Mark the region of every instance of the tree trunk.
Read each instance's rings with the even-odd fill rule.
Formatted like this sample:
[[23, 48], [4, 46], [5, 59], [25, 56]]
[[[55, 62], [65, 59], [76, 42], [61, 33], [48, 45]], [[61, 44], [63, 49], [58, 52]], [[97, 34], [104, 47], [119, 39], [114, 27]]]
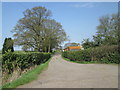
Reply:
[[49, 44], [48, 53], [50, 52], [50, 46]]

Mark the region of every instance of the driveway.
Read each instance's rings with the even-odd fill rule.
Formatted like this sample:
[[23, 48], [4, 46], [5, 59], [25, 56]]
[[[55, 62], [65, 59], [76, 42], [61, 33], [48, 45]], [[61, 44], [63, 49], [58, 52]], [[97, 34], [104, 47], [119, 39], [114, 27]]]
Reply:
[[102, 64], [85, 64], [71, 63], [73, 62], [66, 61], [62, 59], [61, 55], [58, 54], [53, 56], [51, 61], [49, 63], [48, 69], [44, 71], [39, 75], [37, 80], [35, 80], [32, 82], [31, 83], [20, 86], [17, 88], [118, 88], [118, 65]]

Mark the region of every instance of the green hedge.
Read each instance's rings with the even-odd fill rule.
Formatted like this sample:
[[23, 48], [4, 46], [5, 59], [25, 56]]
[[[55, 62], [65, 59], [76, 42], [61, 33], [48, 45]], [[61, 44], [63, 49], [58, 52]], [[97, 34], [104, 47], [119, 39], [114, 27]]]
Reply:
[[15, 53], [9, 52], [5, 54], [4, 53], [2, 60], [2, 67], [3, 73], [4, 71], [10, 73], [8, 74], [12, 73], [15, 68], [21, 68], [19, 69], [23, 70], [27, 68], [30, 68], [31, 66], [38, 65], [47, 61], [51, 56], [51, 54], [50, 53], [46, 53], [34, 52], [28, 52], [24, 53], [26, 52], [19, 53]]
[[79, 51], [67, 51], [62, 53], [62, 56], [69, 59], [73, 61], [78, 61], [83, 62], [81, 61], [86, 61], [90, 62], [91, 61], [95, 61], [96, 63], [96, 61], [100, 63], [114, 63], [119, 64], [120, 62], [120, 56], [118, 52], [118, 46], [117, 45], [113, 45], [111, 46], [104, 46], [93, 48], [91, 48]]

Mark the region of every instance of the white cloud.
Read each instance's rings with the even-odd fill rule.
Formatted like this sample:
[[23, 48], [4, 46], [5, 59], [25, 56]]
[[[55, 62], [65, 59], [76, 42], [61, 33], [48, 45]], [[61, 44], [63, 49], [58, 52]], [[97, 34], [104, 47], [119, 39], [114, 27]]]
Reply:
[[84, 7], [82, 8], [86, 7], [91, 8], [96, 6], [92, 3], [86, 3], [82, 4], [74, 4], [70, 6], [77, 8]]
[[93, 3], [86, 3], [82, 5], [80, 6], [82, 7], [94, 7]]

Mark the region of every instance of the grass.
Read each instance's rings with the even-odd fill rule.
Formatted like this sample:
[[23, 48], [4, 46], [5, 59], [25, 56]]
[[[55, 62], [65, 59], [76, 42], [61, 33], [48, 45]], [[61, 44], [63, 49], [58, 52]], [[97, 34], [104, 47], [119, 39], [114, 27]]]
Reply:
[[[104, 64], [96, 61], [74, 61], [69, 59], [62, 56], [63, 59], [67, 61], [73, 62], [73, 63], [86, 64]], [[117, 65], [119, 64], [113, 63], [107, 63], [113, 65]]]
[[92, 63], [100, 64], [98, 62], [94, 61], [88, 61], [90, 62], [86, 61], [74, 61], [69, 59], [62, 56], [62, 57], [64, 60], [76, 63], [83, 64], [94, 64]]
[[37, 79], [38, 75], [44, 70], [48, 67], [48, 63], [49, 63], [51, 59], [51, 57], [48, 61], [38, 66], [32, 70], [31, 70], [24, 74], [19, 78], [15, 80], [10, 83], [8, 83], [2, 86], [3, 89], [8, 88], [15, 88], [21, 85], [23, 85]]

